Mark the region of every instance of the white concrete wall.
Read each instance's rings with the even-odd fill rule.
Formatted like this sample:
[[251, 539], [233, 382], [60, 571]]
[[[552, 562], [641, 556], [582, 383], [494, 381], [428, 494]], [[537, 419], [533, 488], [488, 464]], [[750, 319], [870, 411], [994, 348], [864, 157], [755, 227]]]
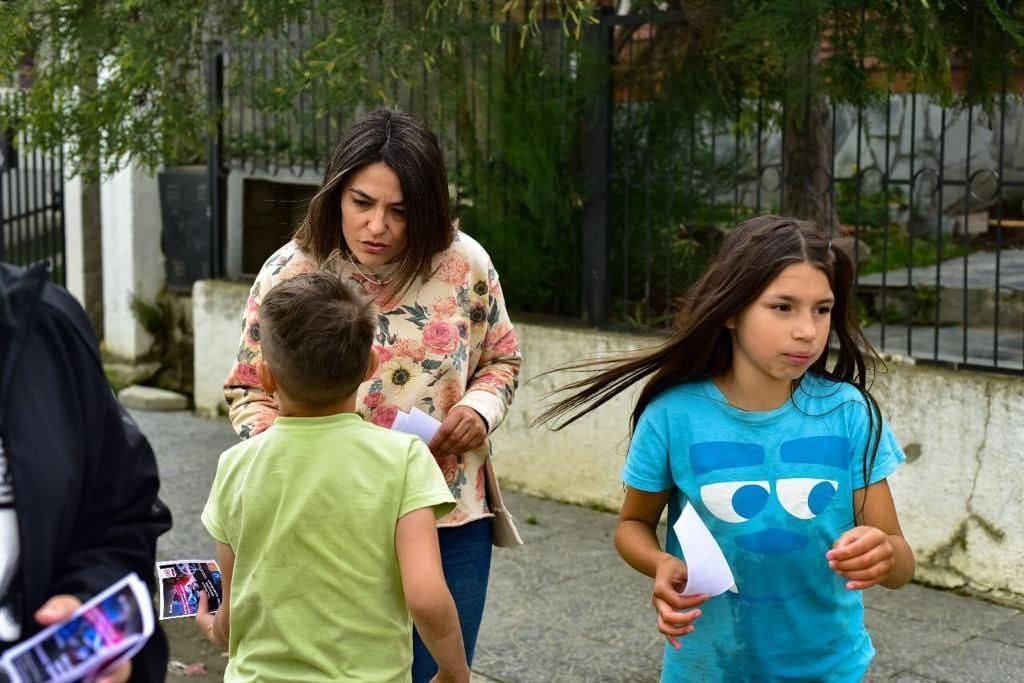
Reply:
[[[873, 389], [901, 444], [908, 453], [908, 461], [890, 481], [906, 536], [917, 551], [919, 580], [949, 587], [963, 587], [1024, 604], [1024, 446], [1024, 379], [893, 362]], [[617, 510], [622, 498], [621, 471], [627, 449], [628, 421], [638, 388], [620, 396], [590, 416], [558, 433], [529, 425], [544, 407], [544, 394], [570, 380], [566, 372], [542, 375], [546, 370], [601, 353], [618, 353], [659, 343], [658, 337], [623, 335], [580, 328], [519, 324], [517, 328], [525, 356], [521, 385], [512, 410], [494, 437], [495, 466], [505, 484], [547, 498]], [[201, 282], [193, 289], [196, 357], [195, 402], [197, 412], [214, 415], [223, 404], [221, 384], [235, 357], [247, 284]]]
[[196, 281], [192, 291], [194, 348], [194, 405], [197, 414], [212, 416], [227, 413], [222, 387], [237, 355], [242, 329], [242, 318], [250, 284], [212, 280]]
[[601, 332], [591, 329], [520, 324], [516, 327], [524, 357], [519, 390], [504, 423], [495, 433], [493, 440], [495, 466], [503, 481], [516, 488], [539, 496], [612, 510], [618, 510], [623, 490], [619, 477], [628, 447], [629, 416], [640, 389], [637, 385], [612, 400], [597, 412], [559, 431], [530, 426], [546, 405], [544, 395], [574, 379], [570, 372], [542, 373], [573, 361], [650, 347], [660, 342], [660, 338]]
[[109, 351], [127, 360], [137, 359], [149, 350], [152, 340], [132, 314], [131, 303], [133, 295], [152, 305], [166, 281], [161, 243], [161, 220], [157, 178], [132, 165], [101, 181], [100, 193], [103, 264], [104, 344]]
[[908, 463], [895, 474], [891, 482], [904, 530], [917, 552], [920, 579], [949, 587], [962, 586], [1024, 600], [1024, 452], [1024, 379], [922, 366], [893, 366], [877, 383], [875, 393], [908, 457]]

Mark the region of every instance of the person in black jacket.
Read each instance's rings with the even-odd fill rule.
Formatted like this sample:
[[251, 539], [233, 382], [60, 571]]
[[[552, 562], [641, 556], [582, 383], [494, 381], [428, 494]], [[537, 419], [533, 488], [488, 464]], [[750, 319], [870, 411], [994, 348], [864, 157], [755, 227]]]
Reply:
[[[157, 537], [171, 527], [171, 514], [158, 498], [159, 481], [154, 454], [144, 436], [116, 400], [106, 380], [91, 327], [83, 310], [66, 291], [49, 283], [44, 263], [25, 270], [0, 262], [0, 651], [69, 615], [81, 603], [132, 571], [152, 587]], [[108, 681], [164, 681], [169, 649], [159, 626], [145, 647], [133, 660], [105, 676]]]

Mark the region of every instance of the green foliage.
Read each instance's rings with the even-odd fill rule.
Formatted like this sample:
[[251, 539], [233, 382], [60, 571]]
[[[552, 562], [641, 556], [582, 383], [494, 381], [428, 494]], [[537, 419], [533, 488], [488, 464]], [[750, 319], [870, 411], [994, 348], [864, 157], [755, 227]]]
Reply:
[[[736, 202], [734, 192], [745, 167], [752, 161], [752, 127], [737, 122], [735, 102], [730, 110], [715, 97], [703, 99], [674, 91], [675, 71], [665, 79], [639, 74], [632, 76], [626, 91], [636, 100], [616, 104], [614, 125], [610, 270], [613, 274], [612, 316], [633, 328], [668, 327], [679, 298], [698, 276], [717, 249], [723, 231], [754, 214], [754, 209]], [[724, 156], [715, 144], [723, 134], [736, 139], [735, 153]]]
[[866, 243], [871, 251], [870, 258], [860, 262], [858, 271], [862, 275], [879, 272], [929, 266], [939, 262], [959, 257], [970, 252], [970, 243], [946, 236], [939, 240], [931, 235], [912, 235], [908, 229], [896, 224], [883, 227], [871, 227], [863, 228], [857, 232], [857, 237]]
[[837, 185], [836, 194], [836, 210], [842, 224], [856, 227], [856, 237], [868, 246], [870, 253], [869, 258], [862, 259], [858, 265], [858, 271], [860, 275], [886, 271], [929, 266], [942, 261], [962, 256], [970, 251], [970, 241], [932, 234], [913, 234], [908, 228], [893, 222], [893, 214], [908, 209], [906, 195], [899, 187], [891, 187], [883, 191], [857, 192], [856, 182], [844, 182]]
[[[153, 337], [153, 344], [147, 356], [159, 361], [160, 366], [155, 376], [148, 378], [147, 382], [161, 388], [190, 393], [192, 388], [193, 343], [191, 325], [182, 311], [181, 301], [164, 289], [151, 304], [134, 294], [129, 305], [133, 315], [146, 332]], [[115, 375], [108, 371], [108, 380], [113, 385], [118, 383]]]
[[[540, 19], [561, 18], [565, 37], [576, 40], [595, 19], [596, 0], [507, 1], [497, 4], [490, 0], [321, 0], [314, 4], [298, 0], [97, 0], [37, 0], [0, 3], [0, 73], [32, 82], [28, 114], [17, 121], [41, 145], [67, 144], [69, 161], [78, 169], [111, 171], [134, 159], [148, 166], [194, 162], [203, 158], [205, 133], [214, 124], [207, 111], [203, 41], [215, 40], [286, 47], [286, 59], [273, 65], [229, 64], [236, 90], [244, 84], [253, 94], [251, 105], [266, 113], [288, 112], [316, 92], [317, 108], [288, 138], [294, 145], [297, 131], [332, 120], [343, 120], [364, 103], [398, 100], [397, 94], [454, 54], [465, 35], [481, 32], [493, 42], [506, 41], [505, 21], [524, 23], [526, 30], [514, 34], [521, 47], [538, 34]], [[674, 79], [692, 98], [731, 102], [736, 94], [799, 97], [807, 88], [841, 101], [866, 102], [884, 92], [896, 79], [908, 79], [914, 88], [953, 101], [957, 90], [955, 62], [972, 65], [962, 91], [966, 102], [989, 103], [1006, 76], [1022, 68], [1024, 3], [952, 0], [689, 0], [632, 0], [629, 11], [686, 10], [687, 22], [660, 27], [659, 36], [632, 59], [632, 66], [649, 72], [675, 65]], [[816, 62], [814, 78], [801, 78], [824, 33], [833, 49]], [[318, 148], [292, 151], [295, 161], [324, 153]], [[617, 45], [625, 45], [638, 27], [618, 31]], [[0, 123], [11, 123], [9, 115], [0, 112]]]
[[857, 182], [848, 180], [847, 182], [837, 182], [836, 191], [836, 209], [840, 223], [861, 226], [869, 226], [883, 229], [890, 224], [892, 210], [906, 207], [905, 193], [898, 187], [889, 187], [885, 191], [865, 192], [862, 187], [859, 193]]
[[[994, 0], [906, 0], [703, 0], [693, 1], [673, 0], [667, 3], [642, 3], [686, 10], [689, 21], [675, 30], [685, 38], [663, 48], [666, 63], [684, 63], [693, 74], [686, 84], [714, 90], [726, 101], [737, 93], [762, 93], [774, 99], [803, 99], [808, 93], [824, 95], [833, 100], [863, 105], [877, 99], [896, 83], [904, 83], [915, 91], [940, 98], [943, 102], [990, 103], [1001, 88], [1003, 75], [1017, 73], [1024, 64], [1024, 33], [1024, 4]], [[969, 65], [970, 79], [960, 90], [956, 70]], [[818, 50], [824, 41], [829, 49]]]
[[[31, 84], [28, 113], [17, 118], [0, 108], [0, 125], [26, 129], [39, 146], [67, 145], [67, 159], [78, 172], [111, 172], [133, 160], [153, 169], [162, 164], [194, 163], [203, 159], [206, 135], [216, 120], [207, 110], [204, 42], [223, 39], [234, 45], [259, 45], [287, 51], [287, 60], [273, 64], [229, 62], [228, 87], [253, 95], [244, 105], [264, 114], [288, 112], [315, 91], [318, 106], [303, 126], [321, 125], [330, 118], [344, 119], [366, 103], [393, 100], [391, 96], [451, 53], [461, 34], [475, 31], [501, 38], [498, 22], [509, 17], [536, 28], [541, 4], [510, 0], [499, 8], [482, 0], [320, 0], [314, 4], [300, 0], [110, 0], [34, 0], [30, 2], [0, 2], [0, 86], [7, 78]], [[587, 0], [559, 0], [549, 3], [544, 15], [561, 17], [575, 32], [589, 20], [593, 5]], [[302, 149], [295, 159], [323, 158], [327, 144], [318, 149]]]
[[30, 83], [27, 113], [19, 120], [11, 122], [9, 111], [0, 111], [0, 122], [28, 130], [34, 143], [45, 148], [66, 144], [68, 158], [77, 170], [91, 169], [101, 163], [106, 170], [112, 170], [132, 157], [154, 166], [167, 159], [194, 159], [199, 157], [206, 109], [199, 74], [203, 46], [200, 37], [210, 15], [210, 2], [199, 0], [77, 2], [44, 0], [33, 2], [0, 2], [0, 74], [17, 74]]
[[149, 303], [137, 296], [133, 295], [130, 304], [130, 308], [137, 321], [147, 333], [155, 337], [160, 337], [167, 334], [170, 325], [171, 311], [165, 301], [159, 301], [153, 304]]
[[[465, 230], [483, 242], [501, 271], [502, 282], [508, 298], [519, 311], [574, 315], [578, 307], [580, 278], [577, 256], [581, 249], [582, 191], [580, 169], [580, 122], [588, 76], [566, 77], [568, 62], [575, 62], [584, 75], [592, 68], [586, 53], [572, 42], [542, 41], [534, 36], [525, 42], [516, 40], [499, 51], [490, 47], [492, 59], [478, 60], [477, 78], [462, 80], [459, 115], [465, 122], [451, 174], [457, 189], [457, 210]], [[486, 112], [472, 113], [469, 102], [487, 102]], [[454, 73], [447, 91], [461, 88]]]
[[[786, 129], [790, 153], [807, 102], [872, 104], [896, 86], [932, 95], [943, 103], [990, 105], [1007, 80], [1024, 69], [1024, 3], [977, 0], [631, 0], [629, 13], [682, 10], [686, 21], [618, 27], [613, 34], [613, 73], [583, 47], [585, 32], [596, 20], [598, 0], [319, 0], [315, 4], [298, 0], [35, 0], [0, 3], [0, 74], [29, 76], [28, 110], [15, 114], [0, 107], [0, 126], [14, 124], [41, 145], [67, 144], [67, 158], [78, 172], [112, 171], [132, 160], [151, 167], [202, 161], [206, 136], [217, 122], [225, 122], [229, 157], [280, 167], [320, 166], [343, 126], [365, 107], [392, 103], [415, 112], [436, 132], [446, 153], [459, 214], [467, 231], [485, 243], [500, 270], [510, 303], [525, 311], [574, 314], [580, 299], [583, 193], [581, 151], [587, 104], [614, 81], [610, 239], [613, 309], [618, 319], [634, 326], [665, 325], [677, 297], [704, 267], [725, 229], [753, 213], [731, 194], [749, 177], [757, 136]], [[890, 205], [899, 195], [851, 194], [851, 183], [836, 187], [840, 220], [860, 226], [874, 253], [865, 269], [945, 258], [962, 246], [908, 236], [889, 226]], [[211, 114], [208, 109], [205, 41], [224, 41], [226, 109]], [[727, 160], [714, 145], [723, 135], [734, 137], [736, 154]], [[562, 21], [559, 31], [540, 24], [551, 17]], [[786, 200], [765, 194], [764, 204]]]

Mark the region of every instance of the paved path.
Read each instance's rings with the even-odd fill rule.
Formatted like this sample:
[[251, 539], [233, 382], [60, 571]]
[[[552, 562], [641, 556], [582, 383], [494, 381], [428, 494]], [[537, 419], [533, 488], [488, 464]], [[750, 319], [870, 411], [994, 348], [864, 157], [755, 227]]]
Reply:
[[[521, 521], [526, 545], [513, 550], [496, 549], [486, 611], [474, 666], [476, 680], [506, 683], [569, 681], [645, 682], [658, 680], [662, 642], [656, 631], [648, 603], [650, 582], [626, 566], [617, 556], [611, 544], [615, 515], [509, 492], [507, 503]], [[870, 679], [913, 682], [1001, 682], [1024, 680], [1024, 612], [962, 596], [912, 585], [898, 591], [874, 590], [867, 592], [867, 619], [878, 653]], [[166, 559], [209, 556], [212, 544], [200, 526], [199, 514], [214, 472], [218, 453], [235, 441], [225, 420], [207, 420], [184, 413], [135, 413], [136, 417], [157, 452], [163, 480], [163, 496], [175, 514], [175, 528], [160, 540], [159, 556]], [[202, 660], [213, 675], [223, 670], [223, 659], [197, 639], [189, 621], [169, 622], [173, 658], [185, 662]], [[218, 680], [214, 675], [188, 681]], [[170, 680], [187, 680], [171, 672]]]
[[909, 328], [900, 324], [889, 324], [884, 327], [884, 339], [882, 325], [873, 325], [863, 331], [877, 351], [904, 356], [909, 356], [922, 361], [937, 361], [954, 364], [970, 364], [986, 368], [992, 367], [1020, 372], [1024, 369], [1024, 333], [990, 327], [951, 327], [917, 326]]
[[[1018, 371], [1024, 370], [1024, 329], [1021, 325], [1024, 290], [1024, 249], [1005, 249], [1000, 252], [979, 252], [969, 255], [966, 261], [961, 257], [945, 260], [941, 264], [912, 268], [895, 268], [885, 273], [875, 273], [858, 277], [859, 286], [873, 288], [885, 286], [892, 296], [887, 305], [902, 312], [906, 306], [906, 289], [908, 284], [934, 291], [937, 279], [944, 307], [943, 320], [938, 326], [920, 325], [909, 328], [903, 323], [870, 326], [865, 331], [872, 344], [881, 351], [927, 360], [1000, 368]], [[967, 316], [960, 314], [965, 299], [968, 303]], [[956, 311], [951, 315], [947, 309], [951, 306]], [[999, 297], [994, 296], [998, 286]]]
[[962, 257], [947, 259], [939, 265], [921, 266], [912, 269], [896, 267], [885, 273], [875, 273], [857, 277], [860, 285], [882, 285], [883, 280], [888, 288], [907, 287], [908, 281], [914, 285], [934, 287], [938, 273], [939, 286], [950, 289], [996, 289], [997, 285], [1002, 292], [1024, 292], [1024, 249], [1004, 249], [999, 252], [989, 251], [969, 254], [966, 260]]

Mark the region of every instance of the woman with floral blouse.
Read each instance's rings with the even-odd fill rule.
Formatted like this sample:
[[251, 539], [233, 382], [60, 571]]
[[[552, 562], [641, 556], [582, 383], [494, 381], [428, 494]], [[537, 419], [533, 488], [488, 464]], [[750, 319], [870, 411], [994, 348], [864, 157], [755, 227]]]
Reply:
[[[379, 311], [376, 347], [381, 363], [377, 374], [358, 388], [357, 408], [365, 420], [390, 428], [398, 412], [417, 408], [441, 421], [441, 427], [429, 445], [458, 503], [454, 511], [439, 520], [439, 536], [445, 575], [457, 607], [470, 663], [483, 613], [493, 544], [514, 546], [522, 541], [503, 505], [490, 465], [488, 436], [502, 421], [514, 396], [521, 359], [517, 339], [507, 313], [498, 276], [484, 248], [456, 227], [451, 215], [445, 165], [434, 135], [407, 113], [380, 108], [359, 119], [345, 133], [333, 153], [321, 184], [292, 240], [268, 258], [254, 283], [245, 309], [241, 346], [225, 387], [231, 422], [242, 439], [268, 429], [278, 414], [277, 403], [261, 388], [254, 364], [261, 359], [258, 311], [262, 297], [277, 283], [313, 269], [331, 269], [374, 300]], [[437, 668], [419, 637], [414, 633], [413, 681], [429, 681]]]

